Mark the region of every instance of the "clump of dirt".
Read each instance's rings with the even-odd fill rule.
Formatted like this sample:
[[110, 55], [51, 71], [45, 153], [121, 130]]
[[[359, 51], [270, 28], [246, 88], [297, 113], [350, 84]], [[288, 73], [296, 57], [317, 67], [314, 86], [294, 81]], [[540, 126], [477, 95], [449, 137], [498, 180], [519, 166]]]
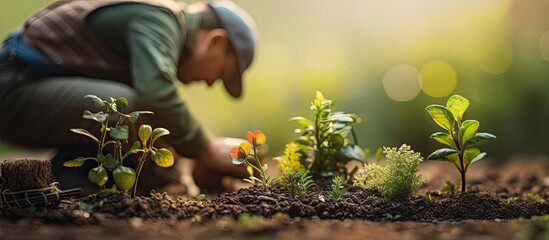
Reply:
[[15, 160], [0, 161], [0, 190], [9, 190], [13, 192], [24, 190], [47, 188], [53, 181], [52, 167], [49, 160], [21, 159]]

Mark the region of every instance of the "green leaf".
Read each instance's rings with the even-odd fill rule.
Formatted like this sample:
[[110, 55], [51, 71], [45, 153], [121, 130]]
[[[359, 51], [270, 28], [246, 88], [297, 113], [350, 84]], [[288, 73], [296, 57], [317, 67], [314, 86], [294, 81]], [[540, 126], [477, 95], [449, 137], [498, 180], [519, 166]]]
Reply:
[[159, 149], [154, 150], [156, 151], [151, 151], [151, 158], [158, 166], [163, 167], [169, 167], [173, 165], [174, 163], [174, 157], [172, 153], [172, 152], [167, 149], [163, 148]]
[[313, 124], [312, 121], [306, 118], [299, 116], [291, 118], [288, 121], [297, 123], [300, 127], [301, 128], [306, 128], [312, 125]]
[[115, 104], [116, 110], [120, 112], [124, 110], [128, 105], [128, 100], [126, 98], [122, 97], [118, 97], [114, 102]]
[[496, 139], [496, 136], [493, 135], [488, 133], [476, 133], [476, 135], [465, 142], [465, 146], [475, 146], [485, 144], [492, 141], [492, 140]]
[[463, 146], [465, 142], [474, 137], [479, 127], [479, 122], [475, 120], [465, 120], [461, 125], [458, 132], [458, 138], [461, 145], [462, 146]]
[[458, 150], [446, 148], [442, 148], [444, 149], [439, 149], [432, 153], [427, 157], [427, 160], [438, 160], [449, 161], [450, 159], [448, 157], [454, 154], [458, 154], [459, 152]]
[[102, 111], [97, 113], [93, 113], [88, 110], [85, 110], [82, 116], [84, 119], [88, 119], [96, 121], [101, 123], [106, 121], [108, 117], [108, 114], [102, 112]]
[[352, 114], [348, 114], [343, 112], [335, 112], [326, 119], [327, 121], [331, 121], [339, 123], [343, 123], [349, 125], [347, 124], [355, 123], [359, 121], [359, 119], [356, 115]]
[[468, 107], [470, 103], [467, 99], [459, 95], [453, 95], [448, 99], [446, 107], [452, 113], [454, 118], [456, 122], [461, 122], [464, 113]]
[[456, 148], [455, 142], [450, 134], [441, 132], [435, 132], [437, 133], [433, 133], [430, 137], [431, 138], [442, 144], [444, 144], [450, 147], [455, 148]]
[[88, 173], [88, 179], [92, 182], [98, 184], [96, 185], [102, 186], [107, 182], [108, 178], [107, 171], [102, 165], [99, 166], [91, 169]]
[[454, 118], [452, 114], [446, 107], [439, 105], [430, 105], [425, 109], [431, 117], [435, 122], [438, 125], [444, 129], [450, 131], [448, 132], [452, 132], [455, 122]]
[[340, 149], [344, 146], [345, 140], [340, 134], [330, 134], [329, 137], [329, 141], [331, 145], [332, 148], [336, 149]]
[[356, 160], [360, 162], [365, 163], [366, 157], [362, 148], [357, 145], [350, 143], [345, 146], [338, 151], [337, 154], [338, 158], [340, 158], [345, 161]]
[[101, 142], [98, 140], [100, 139], [98, 139], [92, 134], [88, 131], [84, 129], [70, 129], [70, 131], [71, 131], [78, 134], [86, 136], [90, 138], [96, 142], [97, 143]]
[[140, 152], [137, 150], [140, 150], [141, 146], [142, 148], [141, 142], [137, 141], [135, 141], [132, 145], [130, 149], [127, 151], [130, 153], [135, 153]]
[[477, 148], [469, 148], [464, 151], [464, 155], [463, 155], [465, 170], [467, 170], [468, 166], [474, 162], [475, 162], [482, 159], [486, 154], [487, 153], [483, 153]]
[[116, 185], [118, 189], [125, 191], [129, 190], [133, 187], [136, 180], [136, 173], [134, 169], [129, 167], [120, 166], [113, 171], [113, 178]]
[[130, 154], [134, 154], [139, 152], [142, 151], [141, 146], [142, 146], [140, 141], [135, 141], [132, 145], [131, 147], [122, 158], [121, 161], [122, 161], [127, 158]]
[[135, 111], [127, 115], [128, 119], [131, 123], [133, 123], [137, 122], [138, 119], [141, 114], [153, 114], [153, 112], [149, 111]]
[[170, 133], [167, 129], [163, 128], [157, 128], [153, 130], [151, 134], [151, 142], [153, 142], [160, 137], [166, 135], [170, 134]]
[[97, 159], [92, 157], [79, 157], [79, 158], [67, 161], [63, 163], [63, 166], [66, 167], [79, 167], [83, 166], [84, 162], [88, 160], [93, 160], [97, 161]]
[[90, 95], [92, 94], [84, 96], [85, 100], [87, 97], [87, 99], [91, 99], [93, 102], [95, 107], [100, 108], [104, 106], [105, 106], [105, 105], [104, 101], [100, 98], [94, 95]]
[[316, 100], [318, 100], [320, 102], [324, 101], [325, 99], [322, 93], [323, 92], [317, 91], [316, 92]]
[[104, 161], [103, 165], [108, 169], [110, 170], [114, 170], [116, 168], [120, 165], [118, 160], [115, 159], [111, 153], [108, 153], [108, 154], [104, 156], [105, 161]]
[[113, 127], [109, 128], [109, 133], [112, 138], [119, 140], [127, 140], [129, 136], [129, 128], [127, 125], [123, 125], [121, 126]]
[[149, 139], [152, 133], [152, 127], [149, 125], [143, 124], [145, 125], [141, 125], [138, 131], [138, 134], [139, 138], [143, 144], [143, 146], [146, 146]]

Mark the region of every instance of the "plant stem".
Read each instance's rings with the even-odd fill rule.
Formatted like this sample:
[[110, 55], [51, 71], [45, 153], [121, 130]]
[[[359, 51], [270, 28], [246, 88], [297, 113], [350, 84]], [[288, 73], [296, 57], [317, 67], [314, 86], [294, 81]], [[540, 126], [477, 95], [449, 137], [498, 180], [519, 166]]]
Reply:
[[108, 124], [110, 120], [110, 113], [111, 113], [108, 107], [107, 108], [107, 119], [106, 117], [104, 128], [102, 130], [102, 134], [99, 146], [98, 153], [98, 154], [103, 153], [104, 142], [105, 142], [107, 130], [108, 130]]
[[266, 179], [265, 170], [257, 154], [257, 148], [254, 141], [253, 147], [254, 149], [254, 157], [259, 166], [260, 173], [262, 180], [263, 185], [266, 189], [267, 187], [266, 182], [264, 182], [268, 179]]
[[465, 171], [460, 171], [461, 175], [461, 191], [462, 193], [466, 191], [466, 178]]
[[132, 192], [131, 196], [134, 197], [136, 196], [137, 186], [138, 181], [140, 176], [140, 173], [144, 164], [145, 160], [146, 162], [146, 157], [148, 154], [148, 149], [146, 149], [142, 154], [138, 160], [139, 161], [138, 165], [137, 172], [136, 180], [134, 184], [134, 188]]
[[351, 131], [353, 139], [353, 143], [356, 145], [358, 145], [358, 138], [354, 128], [355, 127], [351, 127]]

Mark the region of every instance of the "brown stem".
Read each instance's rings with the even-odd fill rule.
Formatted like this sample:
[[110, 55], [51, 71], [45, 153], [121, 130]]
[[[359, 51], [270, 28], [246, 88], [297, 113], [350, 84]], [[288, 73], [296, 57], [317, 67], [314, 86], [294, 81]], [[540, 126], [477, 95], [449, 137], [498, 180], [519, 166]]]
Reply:
[[466, 180], [465, 171], [460, 171], [461, 175], [461, 192], [465, 192], [466, 190]]

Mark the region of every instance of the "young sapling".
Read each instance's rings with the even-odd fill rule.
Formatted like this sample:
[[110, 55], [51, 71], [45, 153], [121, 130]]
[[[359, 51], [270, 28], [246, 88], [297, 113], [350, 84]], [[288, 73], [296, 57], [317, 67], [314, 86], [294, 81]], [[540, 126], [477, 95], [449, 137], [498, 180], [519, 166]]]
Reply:
[[332, 180], [332, 185], [331, 183], [330, 187], [327, 192], [330, 196], [338, 200], [339, 201], [347, 191], [348, 190], [344, 187], [343, 182], [344, 181], [342, 177], [338, 175], [339, 176], [335, 176]]
[[[353, 126], [362, 121], [357, 115], [343, 112], [333, 112], [333, 102], [325, 98], [321, 92], [317, 91], [316, 97], [311, 103], [310, 109], [314, 112], [314, 121], [300, 116], [291, 118], [290, 121], [297, 123], [300, 127], [294, 131], [302, 135], [294, 142], [300, 144], [304, 153], [302, 157], [308, 160], [306, 168], [312, 175], [315, 180], [323, 177], [330, 178], [336, 175], [342, 175], [347, 179], [348, 173], [345, 167], [349, 161], [353, 160], [365, 162], [365, 155], [361, 147], [358, 146], [358, 140], [355, 132]], [[352, 135], [352, 140], [348, 138]]]
[[286, 144], [285, 149], [282, 156], [273, 159], [278, 162], [278, 167], [280, 171], [282, 176], [281, 180], [282, 184], [288, 191], [292, 195], [304, 196], [307, 192], [309, 188], [315, 185], [312, 180], [312, 176], [308, 173], [307, 169], [302, 165], [300, 161], [301, 155], [300, 151], [301, 149], [300, 145], [294, 142], [289, 142], [291, 143]]
[[[236, 146], [231, 149], [230, 156], [234, 165], [239, 165], [246, 162], [250, 175], [249, 179], [243, 179], [243, 180], [252, 184], [257, 185], [261, 184], [263, 187], [268, 188], [272, 186], [277, 181], [277, 177], [274, 178], [267, 175], [266, 173], [268, 166], [267, 164], [262, 164], [262, 163], [258, 155], [258, 148], [266, 142], [266, 136], [261, 130], [257, 130], [253, 132], [247, 131], [247, 142], [243, 142], [238, 146]], [[248, 160], [248, 157], [252, 157], [253, 160], [255, 160], [255, 164]], [[259, 174], [260, 178], [255, 177], [254, 173], [256, 170]]]
[[435, 151], [427, 157], [427, 160], [437, 160], [450, 162], [460, 172], [461, 178], [461, 192], [466, 192], [466, 172], [470, 165], [482, 159], [487, 154], [480, 151], [476, 146], [484, 144], [496, 139], [496, 136], [486, 133], [477, 132], [480, 124], [477, 120], [467, 120], [463, 121], [463, 116], [470, 103], [467, 99], [459, 95], [453, 95], [448, 100], [446, 106], [438, 105], [430, 105], [425, 109], [435, 123], [447, 132], [437, 132], [429, 136], [434, 140], [449, 147], [440, 149]]
[[[154, 147], [154, 142], [160, 137], [169, 134], [169, 130], [162, 128], [157, 128], [153, 130], [150, 125], [141, 125], [138, 131], [139, 140], [135, 141], [126, 153], [123, 153], [123, 146], [128, 143], [129, 135], [129, 126], [125, 124], [127, 119], [131, 124], [136, 123], [141, 114], [153, 114], [149, 111], [137, 111], [127, 114], [122, 112], [128, 105], [127, 99], [120, 97], [115, 99], [111, 98], [109, 102], [94, 95], [87, 95], [83, 98], [92, 100], [95, 106], [102, 111], [94, 113], [88, 110], [84, 110], [83, 118], [95, 121], [101, 124], [100, 134], [97, 137], [85, 129], [69, 129], [73, 132], [87, 137], [93, 140], [98, 146], [98, 151], [95, 157], [80, 157], [76, 159], [67, 161], [63, 165], [66, 167], [80, 167], [88, 160], [92, 160], [98, 163], [97, 167], [91, 169], [88, 173], [88, 179], [101, 187], [105, 191], [113, 191], [120, 190], [127, 194], [133, 187], [132, 196], [136, 195], [137, 182], [144, 163], [148, 155], [158, 165], [162, 167], [168, 167], [174, 164], [174, 158], [172, 152], [166, 149]], [[123, 165], [123, 161], [128, 158], [132, 154], [140, 154], [138, 158], [138, 167], [137, 172], [132, 168]], [[107, 183], [109, 177], [107, 171], [112, 171], [113, 179], [116, 186], [110, 189], [105, 189], [104, 185]], [[116, 121], [114, 126], [109, 125], [114, 116]]]

